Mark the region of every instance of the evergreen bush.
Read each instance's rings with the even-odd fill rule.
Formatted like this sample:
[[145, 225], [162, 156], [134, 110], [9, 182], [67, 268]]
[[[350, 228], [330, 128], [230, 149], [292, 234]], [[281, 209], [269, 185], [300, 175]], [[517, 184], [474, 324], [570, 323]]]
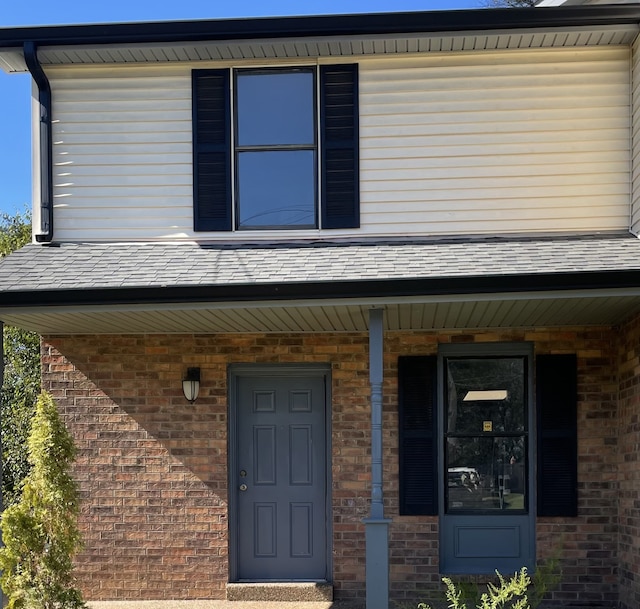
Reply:
[[76, 609], [86, 606], [79, 591], [73, 586], [72, 559], [80, 547], [81, 539], [77, 526], [78, 506], [78, 491], [70, 472], [76, 451], [71, 435], [62, 423], [52, 397], [44, 391], [38, 398], [28, 441], [28, 454], [31, 470], [22, 483], [20, 499], [4, 511], [0, 524], [2, 530], [4, 545], [0, 550], [1, 586], [7, 597], [9, 609]]

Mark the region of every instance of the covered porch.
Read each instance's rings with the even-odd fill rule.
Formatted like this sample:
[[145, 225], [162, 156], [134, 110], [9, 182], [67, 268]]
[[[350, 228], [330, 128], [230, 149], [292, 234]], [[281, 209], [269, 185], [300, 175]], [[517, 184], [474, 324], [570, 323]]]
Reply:
[[[237, 481], [228, 464], [230, 409], [228, 368], [233, 365], [328, 365], [330, 384], [329, 411], [328, 526], [331, 550], [326, 570], [336, 599], [325, 606], [387, 609], [391, 600], [408, 600], [439, 583], [439, 516], [407, 515], [400, 507], [398, 357], [437, 355], [441, 345], [531, 344], [535, 354], [575, 354], [578, 362], [578, 519], [537, 518], [536, 527], [537, 558], [549, 556], [558, 537], [568, 539], [563, 551], [567, 579], [553, 599], [561, 603], [632, 607], [639, 577], [632, 557], [640, 542], [631, 523], [624, 538], [617, 533], [622, 522], [633, 523], [632, 507], [640, 491], [633, 467], [640, 380], [640, 242], [633, 237], [460, 242], [308, 247], [210, 248], [193, 245], [81, 245], [26, 248], [18, 271], [5, 261], [0, 266], [0, 319], [43, 334], [43, 385], [53, 393], [82, 450], [77, 469], [86, 505], [82, 518], [89, 546], [79, 560], [79, 574], [94, 609], [129, 609], [128, 602], [159, 603], [189, 598], [207, 608], [221, 602], [233, 570], [232, 493]], [[202, 368], [201, 396], [192, 407], [184, 403], [179, 384], [187, 366]], [[577, 588], [576, 582], [586, 577], [600, 579]]]

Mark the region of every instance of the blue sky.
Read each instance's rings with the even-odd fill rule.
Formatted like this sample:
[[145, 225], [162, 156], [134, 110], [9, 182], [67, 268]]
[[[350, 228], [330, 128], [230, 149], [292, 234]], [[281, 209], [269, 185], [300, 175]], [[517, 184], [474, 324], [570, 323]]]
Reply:
[[[480, 7], [484, 4], [483, 0], [269, 0], [223, 0], [113, 0], [98, 2], [74, 0], [64, 3], [41, 0], [32, 0], [28, 2], [5, 2], [0, 17], [0, 28], [24, 26], [83, 23], [198, 19], [290, 15], [430, 10], [448, 10]], [[30, 116], [30, 77], [26, 75], [7, 75], [0, 70], [0, 212], [15, 213], [31, 205]]]

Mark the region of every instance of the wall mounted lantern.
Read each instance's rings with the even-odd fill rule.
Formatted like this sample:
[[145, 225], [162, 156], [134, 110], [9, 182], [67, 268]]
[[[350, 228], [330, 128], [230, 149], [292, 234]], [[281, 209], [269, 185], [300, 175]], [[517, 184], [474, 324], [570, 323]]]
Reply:
[[199, 394], [200, 382], [200, 367], [191, 367], [187, 369], [186, 377], [183, 379], [182, 384], [183, 392], [186, 399], [191, 405], [195, 402]]

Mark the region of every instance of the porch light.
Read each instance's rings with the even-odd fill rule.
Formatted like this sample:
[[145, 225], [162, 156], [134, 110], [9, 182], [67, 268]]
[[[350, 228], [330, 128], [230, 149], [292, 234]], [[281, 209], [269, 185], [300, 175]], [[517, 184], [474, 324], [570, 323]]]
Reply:
[[183, 392], [186, 399], [190, 404], [194, 403], [198, 397], [200, 384], [200, 367], [191, 367], [187, 369], [186, 377], [183, 379], [182, 384]]

